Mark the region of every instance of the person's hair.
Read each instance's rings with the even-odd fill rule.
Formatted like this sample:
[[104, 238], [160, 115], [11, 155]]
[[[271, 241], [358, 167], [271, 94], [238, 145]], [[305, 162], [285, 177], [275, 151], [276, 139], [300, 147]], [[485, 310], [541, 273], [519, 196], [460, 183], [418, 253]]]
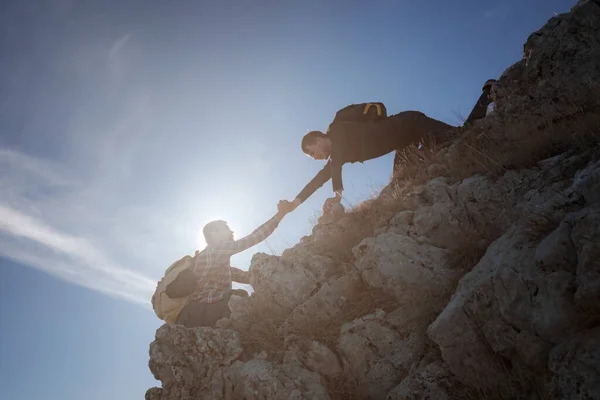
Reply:
[[209, 244], [212, 242], [212, 236], [216, 227], [220, 225], [227, 224], [227, 222], [223, 220], [215, 220], [206, 224], [203, 228], [203, 233], [205, 240], [206, 243]]
[[308, 146], [313, 144], [316, 142], [317, 138], [326, 138], [326, 136], [323, 132], [319, 131], [311, 131], [304, 135], [304, 136], [301, 143], [302, 151], [306, 154], [308, 154], [308, 150], [307, 148]]

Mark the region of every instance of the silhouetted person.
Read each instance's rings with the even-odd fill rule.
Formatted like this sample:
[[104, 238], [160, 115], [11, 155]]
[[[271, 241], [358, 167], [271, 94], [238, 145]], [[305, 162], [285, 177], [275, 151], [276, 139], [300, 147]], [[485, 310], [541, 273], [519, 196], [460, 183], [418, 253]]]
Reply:
[[[429, 144], [442, 145], [454, 138], [459, 128], [429, 117], [420, 111], [406, 111], [390, 116], [386, 115], [385, 106], [381, 103], [364, 103], [351, 105], [339, 111], [325, 133], [318, 131], [311, 131], [302, 138], [301, 147], [304, 153], [316, 160], [328, 160], [322, 170], [299, 192], [291, 203], [295, 209], [331, 178], [335, 197], [327, 199], [325, 205], [341, 201], [343, 191], [342, 166], [347, 163], [363, 162], [378, 158], [396, 150], [392, 172], [396, 174], [403, 149], [409, 145], [418, 143], [428, 139]], [[487, 108], [491, 101], [489, 94], [494, 80], [488, 80], [482, 88], [483, 92], [464, 125], [485, 117]]]
[[184, 270], [168, 285], [165, 292], [169, 298], [180, 298], [189, 296], [187, 303], [181, 310], [175, 323], [189, 328], [203, 326], [214, 327], [217, 321], [230, 315], [228, 303], [232, 290], [232, 281], [249, 284], [249, 272], [230, 266], [230, 257], [250, 248], [263, 241], [272, 234], [286, 214], [293, 210], [288, 202], [283, 201], [278, 204], [278, 212], [266, 222], [260, 226], [250, 234], [238, 240], [234, 240], [233, 232], [225, 221], [219, 220], [210, 222], [204, 226], [203, 233], [207, 245], [205, 249], [195, 254], [195, 261], [192, 267]]

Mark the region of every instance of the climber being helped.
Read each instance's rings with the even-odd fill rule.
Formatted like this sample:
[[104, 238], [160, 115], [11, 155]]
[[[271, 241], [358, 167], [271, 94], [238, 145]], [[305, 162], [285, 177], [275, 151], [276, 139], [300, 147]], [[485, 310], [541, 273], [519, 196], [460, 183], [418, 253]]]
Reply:
[[[424, 142], [430, 145], [442, 145], [454, 137], [460, 128], [442, 122], [417, 111], [406, 111], [389, 116], [383, 103], [376, 102], [350, 105], [338, 111], [325, 133], [318, 131], [310, 131], [302, 138], [301, 147], [303, 152], [316, 160], [328, 160], [325, 166], [317, 174], [297, 195], [291, 204], [295, 209], [331, 178], [335, 196], [326, 200], [324, 207], [324, 212], [334, 203], [341, 201], [343, 189], [342, 176], [342, 166], [347, 163], [363, 162], [381, 157], [396, 150], [393, 168], [393, 175], [397, 172], [402, 150], [409, 145]], [[463, 126], [467, 127], [477, 120], [485, 117], [489, 105], [492, 101], [490, 94], [492, 86], [496, 81], [491, 79], [484, 84], [481, 95]]]
[[[207, 223], [202, 230], [207, 246], [193, 257], [187, 256], [167, 269], [165, 276], [158, 285], [152, 303], [157, 316], [169, 323], [182, 325], [188, 328], [205, 326], [214, 328], [217, 321], [230, 315], [228, 303], [232, 290], [232, 280], [241, 283], [249, 284], [249, 273], [231, 266], [230, 261], [231, 256], [246, 250], [262, 242], [272, 234], [286, 214], [292, 211], [291, 203], [280, 201], [277, 207], [278, 211], [275, 215], [248, 235], [235, 241], [233, 233], [225, 221], [218, 220]], [[179, 263], [182, 267], [177, 270], [175, 265]], [[171, 276], [171, 282], [164, 280]]]

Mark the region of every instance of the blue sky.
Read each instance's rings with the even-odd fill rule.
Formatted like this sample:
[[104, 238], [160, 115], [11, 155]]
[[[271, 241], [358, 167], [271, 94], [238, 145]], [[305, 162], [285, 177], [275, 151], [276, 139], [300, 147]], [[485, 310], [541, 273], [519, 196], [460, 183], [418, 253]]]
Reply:
[[[148, 370], [148, 347], [160, 322], [148, 307], [157, 280], [173, 261], [203, 246], [200, 230], [211, 218], [227, 219], [239, 238], [272, 216], [280, 199], [292, 199], [324, 164], [300, 153], [300, 137], [310, 129], [325, 129], [336, 111], [349, 103], [383, 101], [391, 114], [411, 108], [457, 126], [468, 115], [486, 79], [499, 77], [503, 70], [519, 59], [527, 36], [556, 14], [568, 11], [574, 1], [381, 1], [373, 8], [360, 1], [290, 1], [100, 1], [51, 0], [32, 2], [7, 1], [0, 6], [0, 339], [0, 398], [9, 400], [50, 399], [142, 399], [146, 389], [157, 384]], [[332, 194], [329, 182], [285, 220], [268, 241], [232, 258], [232, 264], [246, 270], [254, 252], [279, 253], [309, 233], [324, 200]], [[362, 201], [389, 181], [393, 157], [392, 153], [380, 159], [344, 167], [345, 204]]]

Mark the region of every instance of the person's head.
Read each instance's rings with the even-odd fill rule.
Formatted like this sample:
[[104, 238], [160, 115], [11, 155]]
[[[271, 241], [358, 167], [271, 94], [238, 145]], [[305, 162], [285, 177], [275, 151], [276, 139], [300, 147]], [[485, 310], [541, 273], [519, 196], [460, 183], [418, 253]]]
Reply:
[[205, 241], [208, 245], [222, 242], [227, 241], [231, 241], [234, 239], [233, 232], [225, 221], [221, 220], [216, 220], [210, 222], [205, 225], [203, 229], [203, 233]]
[[324, 160], [330, 157], [331, 149], [331, 141], [323, 132], [319, 131], [310, 131], [303, 137], [301, 145], [303, 152], [307, 155], [317, 160]]

